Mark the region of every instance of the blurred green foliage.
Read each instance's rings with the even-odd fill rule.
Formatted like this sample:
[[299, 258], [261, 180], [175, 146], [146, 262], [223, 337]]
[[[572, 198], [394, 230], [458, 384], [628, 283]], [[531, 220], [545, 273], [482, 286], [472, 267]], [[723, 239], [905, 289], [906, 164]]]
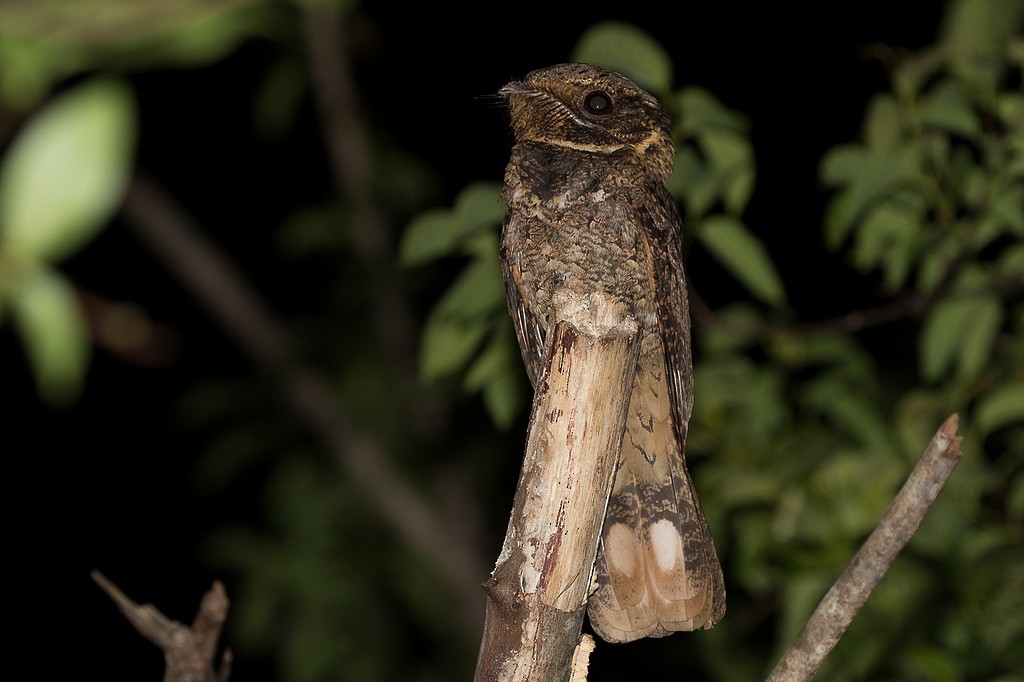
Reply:
[[[758, 234], [789, 238], [745, 224], [757, 170], [747, 119], [701, 88], [673, 89], [673, 67], [664, 49], [634, 26], [600, 23], [582, 37], [572, 57], [619, 69], [657, 93], [674, 119], [678, 153], [670, 190], [682, 203], [689, 257], [710, 258], [750, 297], [700, 313], [695, 325], [695, 405], [687, 450], [723, 563], [730, 595], [729, 614], [719, 627], [683, 642], [687, 667], [717, 681], [762, 678], [885, 509], [931, 435], [948, 413], [960, 412], [965, 457], [919, 532], [818, 676], [828, 680], [1020, 680], [1024, 665], [1024, 324], [1024, 96], [1019, 89], [1024, 68], [1023, 3], [1012, 0], [953, 1], [936, 45], [916, 53], [887, 52], [892, 86], [867, 102], [861, 139], [834, 146], [821, 161], [820, 179], [832, 194], [822, 225], [822, 243], [891, 295], [890, 309], [916, 340], [916, 347], [879, 348], [864, 337], [862, 313], [816, 324], [795, 321], [783, 278]], [[24, 342], [42, 395], [55, 404], [75, 399], [85, 375], [90, 347], [77, 296], [59, 266], [112, 221], [131, 171], [137, 122], [128, 76], [137, 69], [212, 64], [250, 37], [279, 40], [292, 52], [268, 70], [254, 118], [263, 132], [284, 130], [308, 87], [293, 35], [279, 27], [304, 5], [344, 15], [348, 2], [83, 0], [73, 3], [37, 0], [0, 4], [0, 100], [26, 117], [0, 164], [0, 323], [12, 320]], [[262, 381], [211, 379], [182, 398], [182, 420], [210, 438], [195, 475], [208, 495], [233, 495], [243, 480], [260, 482], [263, 525], [225, 527], [205, 541], [207, 561], [234, 576], [230, 640], [240, 656], [273, 657], [279, 678], [296, 682], [391, 679], [442, 680], [467, 676], [477, 643], [454, 619], [435, 566], [399, 541], [360, 492], [283, 412], [276, 390]], [[335, 321], [336, 310], [294, 322], [357, 421], [441, 507], [459, 496], [442, 492], [434, 468], [480, 493], [463, 518], [479, 517], [495, 484], [494, 451], [518, 451], [520, 434], [507, 428], [529, 407], [528, 390], [506, 309], [496, 248], [504, 208], [495, 179], [466, 186], [450, 208], [425, 209], [429, 175], [401, 150], [377, 145], [374, 184], [381, 214], [407, 224], [390, 267], [405, 295], [416, 296], [417, 276], [459, 270], [422, 322], [416, 373], [404, 377], [379, 338]], [[345, 198], [296, 207], [280, 231], [282, 250], [299, 259], [340, 263], [332, 287], [364, 298], [359, 273], [380, 265], [363, 263], [349, 236], [353, 208]], [[666, 675], [682, 669], [679, 655], [642, 662]], [[497, 430], [468, 406], [463, 392], [480, 397]], [[456, 436], [442, 427], [452, 411], [462, 417]], [[450, 460], [423, 462], [424, 442]], [[370, 313], [362, 298], [343, 314]]]
[[89, 355], [88, 336], [72, 288], [52, 266], [84, 246], [108, 223], [119, 206], [129, 176], [135, 142], [135, 113], [131, 94], [123, 84], [113, 81], [86, 82], [50, 102], [22, 129], [5, 154], [0, 169], [0, 323], [8, 306], [31, 359], [40, 394], [53, 405], [73, 401], [80, 391]]

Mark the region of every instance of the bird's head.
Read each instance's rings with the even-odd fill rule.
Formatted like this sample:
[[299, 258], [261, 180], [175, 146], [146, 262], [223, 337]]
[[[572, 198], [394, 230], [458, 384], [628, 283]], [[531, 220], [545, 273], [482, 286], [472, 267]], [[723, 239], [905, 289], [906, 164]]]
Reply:
[[666, 179], [671, 173], [674, 150], [669, 119], [657, 99], [620, 74], [588, 64], [571, 63], [558, 65], [530, 72], [523, 80], [509, 83], [499, 91], [508, 103], [512, 126], [517, 142], [533, 141], [598, 154], [620, 154], [628, 150], [637, 156], [639, 161]]

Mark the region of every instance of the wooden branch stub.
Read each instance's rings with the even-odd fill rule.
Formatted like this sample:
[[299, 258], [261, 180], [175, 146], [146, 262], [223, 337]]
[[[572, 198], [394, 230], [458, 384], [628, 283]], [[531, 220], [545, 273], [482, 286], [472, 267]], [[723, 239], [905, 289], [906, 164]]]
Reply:
[[218, 667], [216, 663], [216, 653], [222, 629], [227, 617], [229, 602], [223, 584], [217, 580], [204, 596], [191, 628], [179, 622], [169, 619], [151, 604], [137, 604], [98, 571], [93, 571], [91, 576], [116, 604], [121, 612], [137, 631], [156, 645], [164, 652], [165, 664], [164, 682], [227, 682], [230, 674], [232, 659], [231, 650], [225, 650]]
[[768, 678], [768, 682], [805, 682], [811, 680], [827, 656], [838, 642], [871, 593], [880, 582], [904, 547], [915, 533], [962, 456], [959, 446], [962, 438], [957, 435], [958, 415], [952, 414], [934, 435], [922, 456], [877, 526], [850, 562], [844, 572], [823, 598], [810, 618]]
[[549, 332], [545, 365], [534, 397], [524, 462], [505, 541], [493, 573], [484, 585], [487, 595], [485, 630], [475, 677], [476, 681], [560, 681], [569, 679], [573, 653], [579, 643], [586, 602], [591, 590], [592, 572], [623, 433], [626, 413], [639, 351], [635, 323], [593, 299], [579, 309], [587, 312], [569, 322], [560, 320]]

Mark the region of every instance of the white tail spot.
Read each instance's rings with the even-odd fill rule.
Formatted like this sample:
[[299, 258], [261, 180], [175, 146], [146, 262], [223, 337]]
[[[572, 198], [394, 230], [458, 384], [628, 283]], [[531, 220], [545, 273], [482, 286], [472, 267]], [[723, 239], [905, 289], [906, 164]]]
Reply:
[[661, 519], [653, 524], [649, 530], [650, 541], [658, 568], [663, 572], [670, 572], [676, 570], [677, 564], [681, 569], [683, 564], [682, 547], [682, 539], [675, 525], [669, 519]]
[[607, 560], [611, 571], [628, 576], [636, 576], [640, 571], [640, 547], [632, 528], [624, 524], [618, 523], [612, 525], [606, 534], [604, 547]]

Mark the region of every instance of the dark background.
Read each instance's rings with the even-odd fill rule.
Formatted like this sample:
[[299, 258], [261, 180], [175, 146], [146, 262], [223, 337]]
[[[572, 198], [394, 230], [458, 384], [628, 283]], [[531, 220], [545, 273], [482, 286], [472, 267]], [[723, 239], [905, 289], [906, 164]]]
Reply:
[[[434, 204], [447, 205], [462, 186], [475, 179], [500, 180], [511, 141], [502, 110], [487, 95], [529, 70], [565, 60], [583, 29], [600, 20], [615, 18], [640, 26], [668, 49], [676, 66], [675, 85], [702, 85], [749, 118], [758, 165], [756, 192], [746, 217], [781, 269], [794, 309], [802, 320], [831, 316], [873, 300], [853, 272], [847, 288], [815, 286], [824, 274], [846, 269], [840, 257], [821, 257], [819, 220], [826, 196], [816, 182], [817, 162], [828, 146], [856, 137], [868, 96], [886, 85], [885, 71], [863, 51], [874, 42], [918, 48], [936, 38], [941, 3], [870, 2], [788, 6], [766, 3], [633, 3], [618, 9], [581, 3], [496, 4], [456, 10], [429, 3], [366, 2], [351, 26], [358, 80], [367, 116], [381, 133], [434, 170]], [[23, 635], [37, 677], [101, 676], [107, 679], [156, 679], [162, 667], [159, 652], [136, 635], [89, 579], [90, 570], [99, 568], [139, 601], [152, 601], [172, 617], [189, 621], [198, 598], [216, 575], [196, 552], [197, 543], [212, 528], [228, 521], [259, 521], [255, 495], [219, 499], [198, 493], [193, 467], [207, 434], [184, 419], [190, 388], [210, 378], [245, 376], [253, 366], [141, 244], [118, 222], [63, 268], [80, 287], [114, 299], [136, 301], [171, 331], [176, 348], [162, 367], [137, 367], [98, 349], [80, 403], [62, 410], [39, 404], [20, 345], [8, 326], [0, 330], [0, 390], [7, 405], [2, 453], [7, 466], [8, 584], [16, 606], [10, 624]], [[280, 311], [315, 310], [331, 273], [297, 267], [277, 255], [273, 234], [291, 206], [331, 195], [331, 180], [313, 104], [306, 101], [294, 130], [283, 139], [269, 144], [253, 132], [250, 109], [260, 74], [282, 48], [278, 42], [252, 40], [212, 67], [133, 73], [142, 124], [138, 163], [167, 186]], [[740, 293], [713, 264], [690, 262], [691, 279], [710, 302], [718, 304]], [[520, 426], [508, 437], [508, 502], [518, 464]], [[271, 670], [240, 660], [235, 680], [270, 679]], [[489, 519], [496, 554], [505, 521]]]

